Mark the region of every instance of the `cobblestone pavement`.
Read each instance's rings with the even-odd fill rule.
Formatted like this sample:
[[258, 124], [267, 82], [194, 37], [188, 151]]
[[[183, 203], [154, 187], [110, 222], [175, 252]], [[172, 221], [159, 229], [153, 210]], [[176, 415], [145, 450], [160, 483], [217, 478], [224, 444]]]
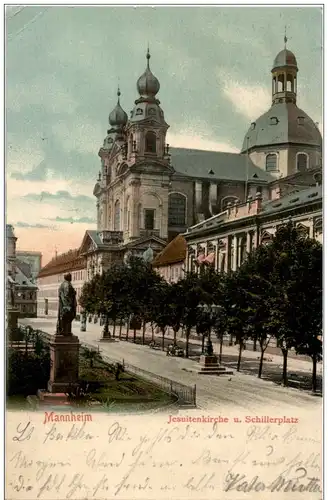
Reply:
[[[279, 411], [283, 408], [289, 411], [317, 406], [319, 411], [322, 399], [300, 390], [292, 388], [286, 388], [269, 381], [260, 379], [245, 373], [238, 373], [234, 371], [234, 375], [214, 376], [201, 375], [185, 371], [189, 369], [195, 364], [195, 360], [169, 357], [160, 350], [149, 349], [149, 347], [122, 341], [110, 342], [99, 342], [101, 331], [99, 324], [87, 323], [87, 332], [80, 332], [80, 322], [73, 322], [73, 333], [79, 336], [81, 341], [87, 342], [100, 349], [100, 351], [117, 360], [125, 359], [125, 362], [184, 384], [197, 386], [197, 404], [200, 409], [221, 411], [234, 409], [247, 410], [251, 414], [259, 413], [263, 408], [269, 406], [272, 416], [276, 407]], [[20, 320], [25, 324], [29, 324], [33, 327], [49, 333], [55, 333], [55, 318], [37, 318]], [[311, 373], [311, 362], [294, 359], [290, 361], [289, 371], [298, 369]], [[197, 341], [191, 341], [192, 355], [199, 355], [200, 347]], [[278, 367], [282, 360], [280, 356], [269, 355], [273, 360], [269, 363]], [[225, 355], [236, 355], [237, 347], [224, 347]], [[259, 355], [257, 352], [247, 351], [247, 355], [254, 362]], [[161, 339], [156, 336], [156, 343], [160, 345]], [[264, 371], [269, 364], [265, 362]], [[219, 350], [216, 343], [215, 351]], [[148, 338], [150, 333], [146, 332]], [[246, 360], [246, 353], [243, 354]], [[129, 336], [133, 336], [132, 331]]]

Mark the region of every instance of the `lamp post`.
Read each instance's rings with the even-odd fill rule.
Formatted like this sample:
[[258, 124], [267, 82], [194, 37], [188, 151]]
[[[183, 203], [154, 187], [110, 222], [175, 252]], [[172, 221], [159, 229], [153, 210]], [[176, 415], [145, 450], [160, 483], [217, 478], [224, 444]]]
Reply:
[[198, 307], [203, 313], [208, 315], [210, 320], [210, 326], [211, 324], [209, 331], [205, 348], [205, 354], [209, 356], [213, 356], [213, 347], [211, 339], [211, 329], [212, 323], [217, 316], [219, 311], [222, 309], [222, 306], [215, 304], [199, 304]]

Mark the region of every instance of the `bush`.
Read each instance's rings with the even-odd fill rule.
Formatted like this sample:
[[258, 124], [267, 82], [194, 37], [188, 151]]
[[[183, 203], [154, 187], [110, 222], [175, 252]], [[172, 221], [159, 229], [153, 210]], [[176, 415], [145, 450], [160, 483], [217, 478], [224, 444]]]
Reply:
[[50, 355], [48, 351], [43, 351], [39, 354], [31, 353], [26, 354], [15, 349], [8, 349], [7, 366], [7, 396], [18, 395], [28, 396], [36, 393], [38, 389], [46, 389], [50, 374]]

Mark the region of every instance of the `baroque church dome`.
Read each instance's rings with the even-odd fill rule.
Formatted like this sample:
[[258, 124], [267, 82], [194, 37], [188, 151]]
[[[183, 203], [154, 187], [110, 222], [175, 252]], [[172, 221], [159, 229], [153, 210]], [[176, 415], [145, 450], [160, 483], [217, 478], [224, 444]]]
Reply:
[[[274, 60], [272, 71], [272, 104], [270, 109], [251, 124], [245, 136], [241, 152], [267, 146], [293, 144], [299, 145], [321, 147], [322, 143], [322, 138], [319, 129], [312, 119], [301, 109], [296, 104], [297, 76], [298, 69], [296, 57], [292, 52], [285, 48], [278, 53]], [[285, 44], [287, 40], [285, 37]]]
[[147, 56], [147, 67], [145, 71], [139, 78], [137, 82], [137, 90], [141, 97], [149, 98], [154, 98], [160, 89], [160, 84], [157, 78], [153, 74], [150, 69], [149, 64], [150, 54], [148, 48], [146, 58]]
[[113, 110], [109, 115], [109, 124], [113, 127], [120, 127], [124, 126], [127, 122], [128, 121], [128, 117], [126, 113], [122, 108], [120, 104], [120, 97], [121, 93], [119, 88], [117, 94], [118, 98], [118, 102]]

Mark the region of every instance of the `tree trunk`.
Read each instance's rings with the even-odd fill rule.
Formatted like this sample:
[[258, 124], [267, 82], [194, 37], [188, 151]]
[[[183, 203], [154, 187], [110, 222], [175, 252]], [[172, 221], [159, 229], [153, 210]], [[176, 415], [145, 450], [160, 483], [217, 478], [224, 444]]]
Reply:
[[129, 321], [129, 317], [127, 318], [126, 329], [126, 341], [128, 341], [129, 331], [130, 324]]
[[173, 333], [174, 331], [174, 345], [176, 345], [176, 342], [177, 332], [174, 328]]
[[288, 349], [280, 349], [282, 350], [283, 358], [283, 372], [282, 377], [283, 385], [286, 386], [288, 385], [287, 370], [287, 363], [288, 353]]
[[261, 378], [262, 374], [263, 364], [265, 349], [263, 348], [263, 344], [260, 343], [261, 352], [259, 368], [258, 374], [258, 378]]
[[146, 327], [146, 323], [144, 320], [143, 324], [142, 337], [142, 345], [146, 344], [145, 343], [145, 333]]
[[230, 335], [229, 346], [232, 346], [233, 344], [233, 334], [231, 333]]
[[244, 346], [244, 342], [242, 339], [239, 343], [239, 352], [237, 365], [237, 369], [238, 373], [240, 371], [241, 361], [242, 353]]
[[103, 330], [103, 338], [110, 338], [109, 325], [109, 318], [106, 314], [104, 329]]
[[152, 336], [151, 339], [153, 343], [154, 340], [154, 328], [153, 323], [151, 323]]
[[162, 329], [162, 351], [166, 350], [165, 349], [165, 329]]
[[133, 342], [136, 343], [136, 328], [134, 328], [133, 335]]
[[185, 332], [186, 340], [186, 344], [185, 342], [186, 348], [185, 350], [186, 356], [187, 359], [189, 356], [189, 344], [190, 330], [188, 327]]
[[316, 355], [313, 355], [312, 358], [312, 392], [315, 393], [316, 393], [317, 389], [317, 360]]
[[116, 318], [113, 323], [113, 337], [115, 337], [116, 323]]
[[253, 351], [256, 352], [257, 350], [257, 342], [256, 337], [253, 341]]
[[93, 360], [94, 362], [93, 358], [90, 358], [90, 367], [92, 370], [93, 366]]
[[123, 322], [122, 318], [121, 317], [120, 322], [119, 335], [119, 339], [121, 339], [122, 330]]
[[222, 362], [222, 357], [223, 341], [223, 333], [220, 338], [220, 345], [219, 360], [219, 364], [223, 363]]
[[205, 334], [203, 334], [202, 337], [202, 346], [201, 350], [202, 354], [204, 354], [205, 342]]

